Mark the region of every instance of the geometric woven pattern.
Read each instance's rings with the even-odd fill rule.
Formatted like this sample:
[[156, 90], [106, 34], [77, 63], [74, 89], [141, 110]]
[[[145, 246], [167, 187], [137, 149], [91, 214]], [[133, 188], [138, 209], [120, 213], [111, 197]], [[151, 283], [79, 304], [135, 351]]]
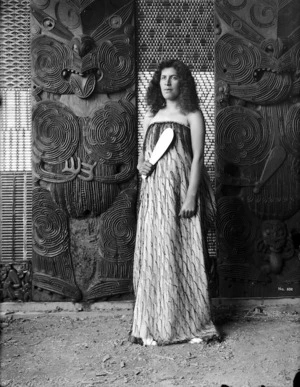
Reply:
[[11, 87], [26, 88], [30, 87], [31, 80], [30, 77], [30, 0], [1, 0], [0, 25], [0, 61], [1, 65], [0, 80], [0, 88], [6, 88]]
[[164, 0], [160, 1], [150, 0], [137, 0], [137, 18], [139, 58], [139, 71], [151, 71], [155, 69], [158, 63], [167, 58], [175, 57], [181, 60], [189, 66], [193, 71], [214, 71], [214, 65], [213, 57], [214, 47], [214, 5], [213, 0]]

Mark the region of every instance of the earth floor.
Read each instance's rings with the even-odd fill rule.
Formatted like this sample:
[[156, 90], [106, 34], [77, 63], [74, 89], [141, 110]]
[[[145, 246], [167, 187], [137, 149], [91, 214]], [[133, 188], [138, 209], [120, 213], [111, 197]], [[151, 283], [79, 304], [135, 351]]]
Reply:
[[286, 306], [281, 308], [267, 307], [252, 307], [244, 310], [221, 306], [215, 307], [214, 312], [216, 324], [223, 335], [223, 341], [205, 344], [180, 344], [164, 346], [146, 347], [130, 343], [127, 338], [131, 326], [132, 308], [113, 308], [109, 310], [87, 311], [65, 311], [58, 307], [52, 311], [37, 313], [10, 311], [1, 312], [1, 386], [75, 387], [114, 386], [177, 386], [220, 387], [224, 385], [232, 387], [282, 387], [293, 386], [293, 380], [300, 366], [300, 311], [294, 306]]

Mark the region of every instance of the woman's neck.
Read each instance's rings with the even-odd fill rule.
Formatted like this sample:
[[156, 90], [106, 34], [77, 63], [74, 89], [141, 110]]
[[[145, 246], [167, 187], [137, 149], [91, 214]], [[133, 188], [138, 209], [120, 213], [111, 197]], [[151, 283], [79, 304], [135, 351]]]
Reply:
[[188, 120], [187, 116], [182, 110], [178, 104], [177, 101], [171, 101], [167, 100], [166, 102], [166, 106], [158, 111], [153, 117], [151, 121], [151, 123], [156, 122], [165, 122], [172, 121], [177, 122], [186, 126], [188, 126]]
[[166, 105], [165, 109], [168, 111], [173, 111], [180, 112], [181, 110], [181, 109], [177, 100], [166, 100]]

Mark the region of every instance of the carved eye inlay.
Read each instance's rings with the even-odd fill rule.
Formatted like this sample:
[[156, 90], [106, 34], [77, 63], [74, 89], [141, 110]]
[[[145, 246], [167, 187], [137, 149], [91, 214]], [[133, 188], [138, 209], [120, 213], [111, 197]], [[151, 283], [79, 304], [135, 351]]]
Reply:
[[43, 25], [46, 29], [50, 31], [51, 30], [55, 27], [55, 23], [54, 19], [50, 18], [52, 17], [48, 17], [43, 20]]
[[110, 18], [109, 22], [110, 26], [115, 29], [117, 29], [121, 27], [122, 23], [122, 18], [118, 15], [114, 15]]

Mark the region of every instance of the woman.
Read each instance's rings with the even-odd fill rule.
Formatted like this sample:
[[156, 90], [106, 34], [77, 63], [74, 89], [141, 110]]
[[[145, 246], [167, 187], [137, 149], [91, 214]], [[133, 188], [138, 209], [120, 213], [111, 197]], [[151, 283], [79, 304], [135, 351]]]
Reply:
[[[134, 262], [134, 287], [136, 298], [132, 330], [133, 340], [141, 339], [144, 345], [167, 344], [186, 341], [197, 343], [217, 336], [216, 330], [211, 320], [207, 278], [204, 259], [205, 245], [202, 231], [201, 208], [212, 209], [207, 200], [211, 198], [208, 177], [203, 166], [205, 127], [204, 120], [198, 105], [198, 99], [194, 80], [188, 67], [179, 60], [168, 60], [160, 64], [150, 83], [146, 97], [149, 108], [144, 121], [145, 136], [143, 153], [139, 159], [138, 168], [141, 175], [146, 175], [147, 179], [142, 183]], [[155, 166], [151, 165], [148, 160], [158, 139], [167, 127], [173, 128], [175, 136], [169, 148]]]

